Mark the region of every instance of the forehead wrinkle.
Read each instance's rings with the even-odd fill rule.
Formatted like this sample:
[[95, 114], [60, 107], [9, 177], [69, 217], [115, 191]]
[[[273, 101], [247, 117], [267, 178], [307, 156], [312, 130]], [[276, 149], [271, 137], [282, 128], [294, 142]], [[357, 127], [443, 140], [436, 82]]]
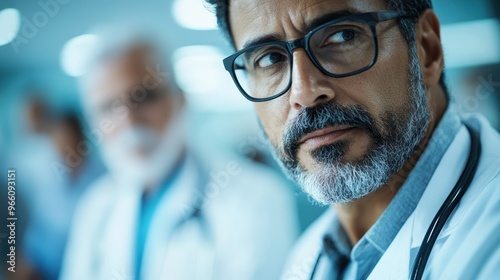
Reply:
[[[247, 42], [268, 35], [275, 35], [282, 41], [290, 41], [301, 37], [308, 33], [310, 23], [322, 15], [336, 11], [349, 10], [363, 12], [381, 10], [373, 8], [386, 6], [378, 2], [384, 3], [386, 1], [360, 0], [322, 0], [312, 1], [288, 0], [284, 3], [272, 0], [251, 1], [239, 0], [232, 0], [229, 13], [230, 22], [233, 27], [239, 23], [244, 22], [245, 28], [247, 32], [237, 32], [235, 28], [232, 31], [236, 49], [240, 49]], [[263, 32], [260, 34], [251, 29], [251, 26], [261, 26], [265, 24], [265, 28], [256, 29]], [[248, 38], [242, 37], [245, 33], [250, 34]]]
[[[318, 17], [317, 7], [322, 5], [329, 0], [324, 0], [319, 2], [311, 4], [306, 1], [298, 1], [298, 7], [294, 9], [288, 9], [288, 17], [283, 17], [282, 25], [285, 29], [286, 34], [294, 34], [286, 38], [288, 40], [294, 40], [308, 33], [310, 30], [307, 29], [308, 24], [316, 18]], [[319, 8], [320, 11], [324, 9]]]
[[[237, 22], [241, 20], [244, 21], [248, 21], [244, 24], [247, 26], [260, 26], [264, 22], [271, 20], [277, 21], [277, 17], [272, 4], [272, 0], [262, 1], [239, 1], [233, 0], [229, 6], [229, 17], [230, 25], [233, 26], [232, 34], [234, 39], [236, 49], [240, 49], [243, 44], [247, 41], [254, 39], [254, 35], [243, 39], [244, 41], [239, 39], [240, 35], [234, 29]], [[239, 11], [245, 11], [243, 18], [240, 18]], [[267, 35], [265, 34], [261, 34], [258, 36]]]
[[304, 29], [307, 25], [309, 23], [318, 17], [318, 13], [315, 13], [316, 7], [321, 5], [324, 3], [322, 2], [318, 3], [316, 3], [312, 5], [306, 7], [306, 8], [304, 11], [303, 19], [304, 19], [302, 23], [301, 30], [304, 34], [310, 31], [311, 30], [306, 30]]
[[[310, 31], [309, 27], [314, 20], [326, 14], [339, 11], [351, 11], [354, 13], [358, 12], [359, 13], [363, 10], [359, 8], [360, 4], [359, 1], [347, 0], [343, 1], [321, 0], [314, 3], [311, 3], [307, 1], [301, 1], [299, 0], [297, 8], [289, 10], [288, 17], [290, 20], [290, 26], [294, 26], [294, 31], [303, 36]], [[326, 4], [329, 8], [324, 8]], [[291, 38], [292, 40], [298, 38]]]

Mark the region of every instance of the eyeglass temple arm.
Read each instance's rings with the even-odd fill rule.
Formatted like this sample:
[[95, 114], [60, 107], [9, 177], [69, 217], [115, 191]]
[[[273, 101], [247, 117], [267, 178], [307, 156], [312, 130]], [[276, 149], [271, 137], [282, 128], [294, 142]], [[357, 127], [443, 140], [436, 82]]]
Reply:
[[401, 14], [397, 12], [387, 12], [385, 13], [377, 13], [375, 14], [377, 21], [383, 21], [395, 19], [403, 19], [416, 18], [420, 17], [418, 15], [406, 14]]

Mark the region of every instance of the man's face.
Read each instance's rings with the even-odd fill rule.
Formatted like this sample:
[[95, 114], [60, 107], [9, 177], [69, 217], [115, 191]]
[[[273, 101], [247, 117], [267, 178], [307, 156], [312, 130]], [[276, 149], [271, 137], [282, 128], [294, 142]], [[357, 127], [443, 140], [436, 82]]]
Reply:
[[121, 56], [106, 60], [99, 64], [87, 80], [85, 93], [87, 106], [93, 127], [101, 129], [103, 140], [101, 150], [105, 161], [110, 169], [142, 184], [146, 182], [160, 180], [164, 173], [168, 171], [177, 156], [177, 151], [183, 140], [178, 128], [176, 115], [179, 115], [182, 103], [181, 98], [170, 93], [166, 77], [162, 77], [156, 72], [157, 66], [151, 61], [148, 50], [138, 49]]
[[[368, 70], [359, 74], [343, 78], [332, 78], [325, 75], [314, 65], [302, 48], [293, 52], [292, 81], [291, 89], [284, 95], [268, 102], [255, 103], [255, 107], [264, 131], [288, 173], [317, 200], [324, 203], [347, 202], [365, 195], [386, 183], [389, 177], [398, 170], [409, 157], [424, 135], [429, 117], [425, 93], [421, 83], [417, 57], [409, 57], [408, 46], [401, 33], [395, 20], [379, 22], [377, 28], [379, 51], [376, 64]], [[290, 41], [302, 37], [310, 31], [307, 27], [317, 19], [332, 13], [346, 10], [353, 13], [377, 12], [389, 10], [383, 0], [376, 1], [318, 0], [303, 1], [297, 0], [286, 1], [270, 0], [231, 0], [229, 14], [232, 33], [237, 50], [242, 49], [244, 45], [259, 38], [272, 37], [282, 41]]]
[[[98, 127], [99, 123], [104, 119], [112, 121], [114, 129], [107, 133], [103, 133], [104, 142], [112, 142], [128, 131], [133, 130], [146, 130], [152, 133], [160, 135], [166, 130], [173, 108], [172, 96], [168, 91], [165, 81], [158, 80], [153, 71], [157, 67], [147, 59], [147, 51], [139, 49], [122, 56], [105, 61], [98, 66], [90, 78], [86, 92], [88, 104], [91, 114], [93, 123]], [[134, 153], [138, 156], [145, 156], [150, 148], [145, 142], [143, 146], [137, 144], [135, 149], [126, 152]]]

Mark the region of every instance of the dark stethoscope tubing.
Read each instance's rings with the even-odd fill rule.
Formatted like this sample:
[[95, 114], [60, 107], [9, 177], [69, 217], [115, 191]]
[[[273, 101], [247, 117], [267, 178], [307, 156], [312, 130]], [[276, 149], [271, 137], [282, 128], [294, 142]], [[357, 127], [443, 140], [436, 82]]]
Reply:
[[[470, 185], [471, 182], [477, 169], [481, 152], [481, 146], [479, 133], [469, 124], [463, 123], [469, 132], [471, 139], [471, 149], [469, 153], [467, 163], [458, 181], [436, 214], [427, 231], [422, 242], [412, 269], [410, 280], [417, 280], [422, 279], [423, 273], [431, 253], [433, 247], [440, 233], [446, 222], [458, 204]], [[325, 250], [323, 249], [318, 256], [314, 265], [310, 278], [310, 280], [313, 280], [316, 270]]]

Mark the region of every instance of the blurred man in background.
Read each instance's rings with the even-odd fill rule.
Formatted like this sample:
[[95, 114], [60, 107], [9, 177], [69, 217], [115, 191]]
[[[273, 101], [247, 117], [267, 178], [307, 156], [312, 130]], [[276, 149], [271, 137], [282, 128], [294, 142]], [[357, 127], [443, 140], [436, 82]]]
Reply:
[[23, 143], [24, 148], [14, 166], [23, 167], [19, 172], [24, 176], [20, 176], [19, 199], [25, 200], [27, 215], [20, 215], [20, 223], [27, 222], [26, 229], [18, 228], [21, 233], [19, 247], [23, 249], [19, 254], [19, 264], [17, 273], [9, 275], [14, 279], [58, 279], [71, 222], [76, 204], [90, 183], [104, 173], [104, 167], [96, 155], [83, 156], [79, 154], [85, 142], [83, 133], [84, 129], [77, 117], [75, 110], [68, 108], [52, 108], [50, 102], [43, 99], [42, 95], [30, 90], [24, 111], [28, 133]]
[[296, 220], [293, 200], [282, 182], [263, 168], [239, 161], [229, 160], [219, 167], [198, 157], [187, 147], [186, 110], [184, 99], [151, 40], [131, 33], [120, 36], [113, 32], [113, 36], [100, 36], [90, 72], [82, 79], [83, 101], [92, 130], [89, 134], [99, 146], [105, 162], [110, 172], [95, 183], [79, 206], [64, 264], [62, 280], [115, 279], [277, 279], [286, 255], [296, 236]]

